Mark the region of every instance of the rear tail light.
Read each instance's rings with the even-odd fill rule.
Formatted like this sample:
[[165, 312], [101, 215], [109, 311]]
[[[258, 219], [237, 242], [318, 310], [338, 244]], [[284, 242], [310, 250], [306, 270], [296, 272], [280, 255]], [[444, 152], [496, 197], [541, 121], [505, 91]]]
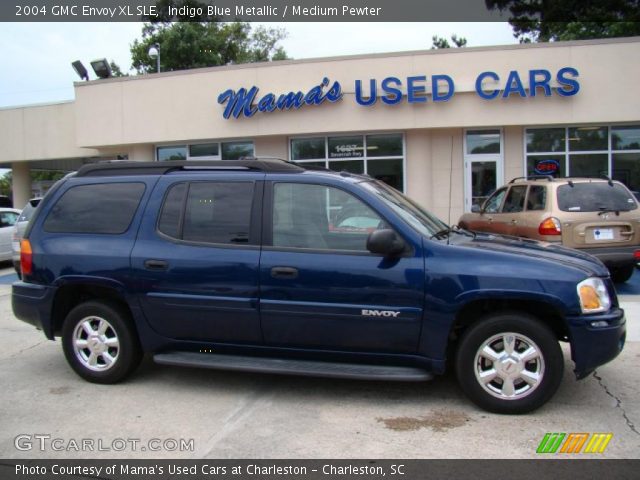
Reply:
[[640, 250], [635, 250], [634, 253], [634, 258], [636, 261], [640, 261]]
[[23, 239], [20, 246], [20, 259], [21, 271], [22, 275], [31, 275], [33, 266], [32, 257], [32, 249], [29, 240]]
[[561, 226], [560, 222], [557, 218], [553, 217], [548, 217], [541, 222], [539, 226], [538, 231], [540, 235], [561, 235]]

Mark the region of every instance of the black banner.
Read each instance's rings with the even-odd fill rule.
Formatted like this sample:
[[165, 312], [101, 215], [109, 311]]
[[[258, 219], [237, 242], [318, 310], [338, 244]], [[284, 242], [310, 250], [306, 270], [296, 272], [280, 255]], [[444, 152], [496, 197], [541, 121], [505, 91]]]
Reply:
[[232, 21], [236, 20], [262, 22], [359, 22], [422, 21], [426, 22], [445, 21], [506, 21], [507, 15], [487, 8], [484, 0], [396, 0], [392, 2], [385, 0], [334, 0], [322, 1], [300, 0], [192, 0], [182, 7], [184, 1], [134, 0], [3, 0], [0, 4], [0, 21], [31, 22], [110, 22], [161, 20], [174, 21]]
[[584, 459], [499, 460], [273, 460], [80, 460], [0, 460], [0, 479], [40, 480], [61, 479], [65, 480], [91, 478], [108, 479], [174, 480], [241, 479], [279, 480], [284, 479], [307, 480], [377, 480], [381, 479], [414, 480], [453, 480], [462, 479], [485, 480], [508, 479], [527, 480], [578, 478], [582, 480], [610, 478], [618, 480], [637, 479], [640, 460], [599, 460], [582, 457]]

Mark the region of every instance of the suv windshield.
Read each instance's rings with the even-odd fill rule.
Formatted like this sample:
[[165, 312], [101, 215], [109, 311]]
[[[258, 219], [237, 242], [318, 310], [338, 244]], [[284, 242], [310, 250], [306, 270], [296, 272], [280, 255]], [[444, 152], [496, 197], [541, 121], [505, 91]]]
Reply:
[[385, 203], [420, 233], [429, 237], [441, 231], [449, 228], [446, 224], [403, 195], [399, 192], [378, 181], [368, 181], [361, 184], [371, 192], [375, 194]]
[[609, 185], [608, 182], [588, 182], [583, 183], [574, 183], [560, 186], [557, 191], [558, 205], [561, 211], [576, 212], [619, 211], [627, 211], [637, 209], [637, 204], [632, 195], [622, 185], [618, 184]]

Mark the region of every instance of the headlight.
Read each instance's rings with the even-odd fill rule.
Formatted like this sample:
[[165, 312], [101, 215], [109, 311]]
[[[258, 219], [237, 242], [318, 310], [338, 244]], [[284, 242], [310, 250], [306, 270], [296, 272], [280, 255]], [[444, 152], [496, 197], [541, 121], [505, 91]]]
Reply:
[[595, 313], [608, 311], [611, 305], [611, 301], [605, 285], [601, 278], [593, 277], [580, 282], [577, 286], [577, 291], [583, 313]]

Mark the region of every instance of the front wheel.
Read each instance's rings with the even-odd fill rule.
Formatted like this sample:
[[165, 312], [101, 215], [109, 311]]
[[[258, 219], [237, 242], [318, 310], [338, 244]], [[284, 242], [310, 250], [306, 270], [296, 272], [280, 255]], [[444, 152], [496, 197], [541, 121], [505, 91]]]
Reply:
[[115, 383], [123, 379], [137, 367], [142, 357], [142, 351], [131, 319], [127, 312], [117, 304], [99, 301], [89, 301], [76, 306], [67, 316], [63, 325], [62, 340], [63, 349], [68, 362], [77, 374], [89, 382], [108, 384]]
[[456, 355], [456, 373], [461, 387], [471, 400], [484, 409], [495, 413], [516, 414], [526, 413], [537, 409], [549, 400], [557, 390], [562, 379], [564, 367], [563, 355], [556, 337], [550, 329], [532, 316], [518, 313], [502, 313], [485, 316], [465, 331], [459, 343]]

